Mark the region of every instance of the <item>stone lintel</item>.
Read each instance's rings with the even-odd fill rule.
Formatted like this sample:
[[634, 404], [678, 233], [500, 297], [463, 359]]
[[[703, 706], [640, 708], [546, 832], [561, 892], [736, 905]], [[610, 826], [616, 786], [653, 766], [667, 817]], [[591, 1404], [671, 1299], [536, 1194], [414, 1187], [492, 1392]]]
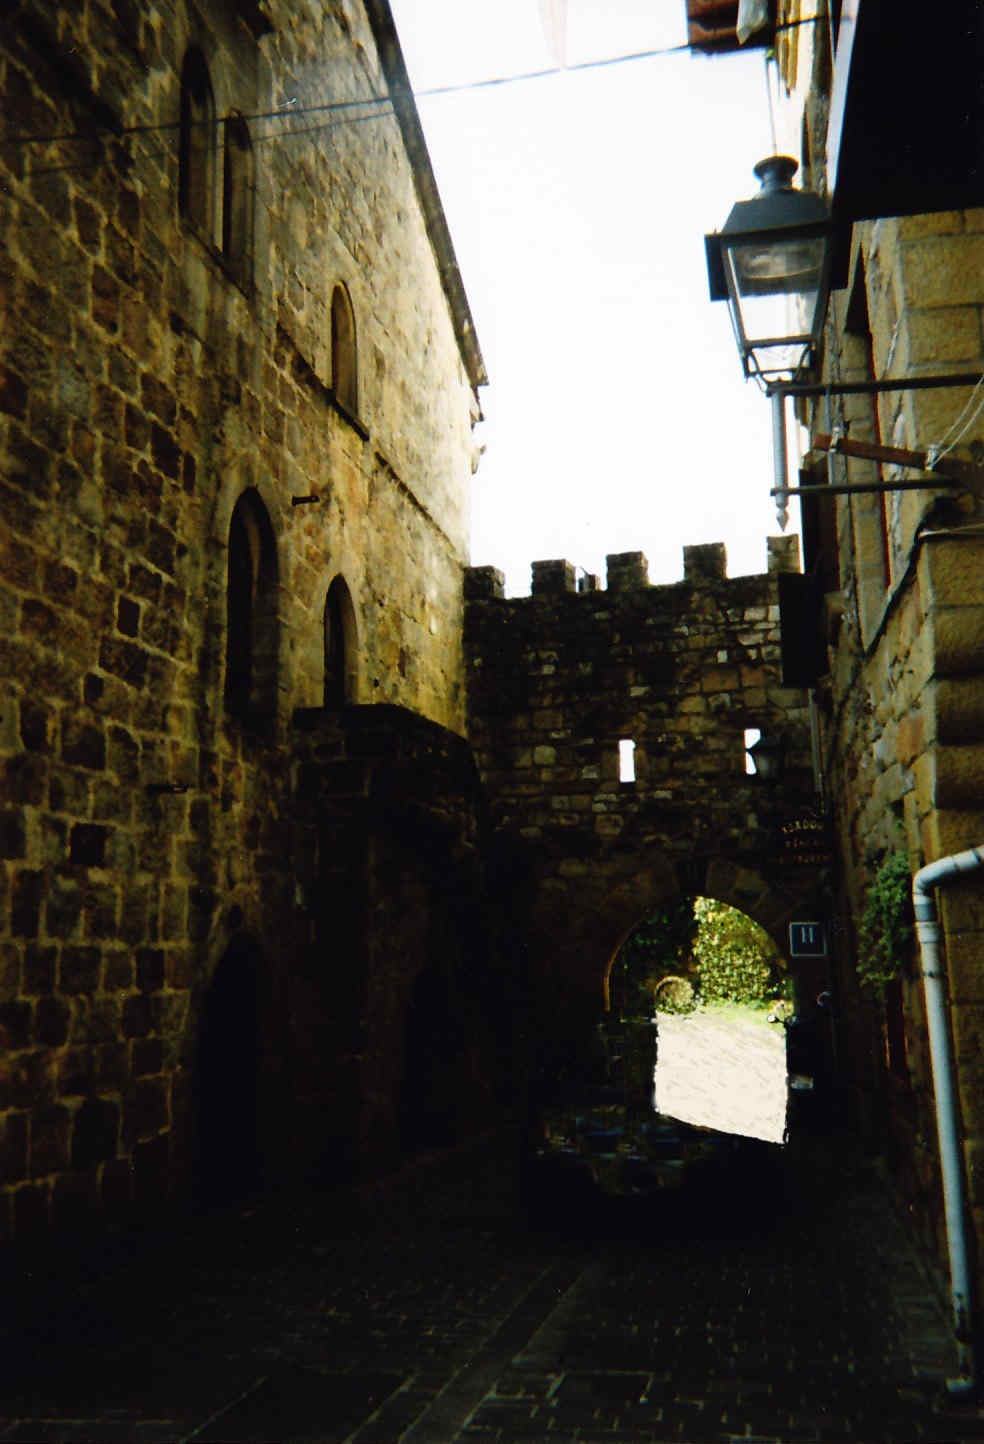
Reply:
[[642, 552], [627, 552], [618, 554], [610, 554], [606, 557], [607, 579], [607, 589], [612, 592], [620, 592], [635, 588], [648, 586], [648, 560]]
[[683, 550], [684, 562], [684, 578], [686, 582], [697, 583], [710, 580], [727, 580], [727, 562], [726, 549], [723, 541], [706, 544], [685, 546]]

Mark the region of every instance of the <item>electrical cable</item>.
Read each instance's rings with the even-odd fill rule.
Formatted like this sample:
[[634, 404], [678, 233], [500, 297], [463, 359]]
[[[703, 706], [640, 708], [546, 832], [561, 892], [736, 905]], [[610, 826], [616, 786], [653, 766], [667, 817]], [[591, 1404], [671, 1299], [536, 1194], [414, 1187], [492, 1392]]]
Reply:
[[926, 460], [928, 469], [933, 470], [938, 463], [956, 447], [984, 411], [984, 374], [982, 374], [961, 412], [944, 434], [940, 441], [927, 448]]
[[[473, 81], [427, 88], [410, 92], [415, 100], [428, 99], [498, 87], [670, 55], [699, 51], [700, 47], [686, 42], [673, 46], [628, 53], [618, 56]], [[248, 123], [266, 119], [280, 119], [312, 113], [350, 109], [362, 105], [393, 105], [389, 95], [321, 103], [305, 106], [285, 106], [276, 110], [244, 114], [240, 118]], [[0, 146], [25, 146], [77, 141], [93, 141], [93, 132], [74, 131], [48, 134], [0, 136]], [[157, 132], [179, 130], [180, 120], [122, 127], [109, 133], [117, 139]], [[818, 14], [793, 21], [783, 22], [775, 27], [778, 32], [820, 22], [824, 16]]]

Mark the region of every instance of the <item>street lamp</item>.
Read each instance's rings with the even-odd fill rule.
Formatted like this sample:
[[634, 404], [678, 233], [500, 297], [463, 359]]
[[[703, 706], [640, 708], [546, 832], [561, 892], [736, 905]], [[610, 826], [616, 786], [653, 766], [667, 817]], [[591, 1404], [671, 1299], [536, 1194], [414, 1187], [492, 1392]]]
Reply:
[[779, 379], [789, 380], [812, 365], [820, 346], [831, 286], [834, 231], [828, 204], [815, 193], [794, 189], [791, 183], [798, 162], [787, 156], [771, 156], [754, 167], [762, 187], [757, 197], [735, 203], [722, 230], [705, 236], [705, 243], [711, 300], [727, 300], [745, 377], [755, 376], [764, 386]]

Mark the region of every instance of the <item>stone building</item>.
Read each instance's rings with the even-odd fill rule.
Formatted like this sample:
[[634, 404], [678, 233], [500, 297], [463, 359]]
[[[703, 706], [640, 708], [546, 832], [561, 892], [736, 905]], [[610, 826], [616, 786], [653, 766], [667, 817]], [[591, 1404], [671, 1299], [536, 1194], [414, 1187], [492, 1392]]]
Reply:
[[[433, 1101], [450, 1083], [472, 1127], [480, 1125], [496, 1039], [473, 948], [462, 984], [468, 930], [482, 897], [474, 768], [464, 743], [463, 594], [468, 488], [483, 366], [386, 1], [86, 4], [25, 0], [7, 9], [0, 46], [4, 330], [0, 355], [2, 877], [0, 892], [0, 1236], [151, 1203], [196, 1184], [207, 1192], [287, 1175], [375, 1166], [466, 1125]], [[468, 1009], [485, 1020], [461, 1036]]]
[[[809, 398], [796, 403], [813, 442], [800, 480], [816, 486], [864, 483], [883, 488], [864, 493], [812, 494], [803, 501], [804, 563], [814, 584], [815, 606], [790, 639], [816, 659], [796, 680], [812, 683], [827, 797], [838, 841], [841, 883], [837, 912], [840, 1021], [853, 1115], [874, 1145], [886, 1148], [905, 1196], [928, 1241], [943, 1251], [943, 1211], [923, 994], [914, 941], [898, 952], [899, 975], [873, 996], [858, 985], [869, 959], [860, 935], [867, 904], [886, 860], [901, 853], [911, 870], [984, 842], [984, 666], [984, 526], [982, 522], [984, 419], [980, 388], [941, 386], [939, 377], [984, 373], [984, 214], [980, 162], [984, 119], [979, 85], [984, 23], [980, 5], [956, 3], [925, 27], [898, 27], [874, 0], [844, 5], [839, 29], [827, 8], [787, 1], [778, 6], [777, 57], [789, 101], [779, 120], [786, 149], [801, 162], [800, 183], [829, 197], [840, 232], [849, 238], [847, 285], [833, 293], [817, 380], [836, 385], [893, 378], [933, 384], [878, 393]], [[959, 1131], [980, 1271], [984, 1233], [984, 873], [941, 887], [939, 896], [958, 1087]], [[898, 101], [910, 79], [922, 88], [918, 114]], [[820, 438], [839, 433], [846, 443], [839, 454]], [[935, 473], [926, 469], [930, 449], [939, 452]]]
[[[531, 597], [503, 599], [501, 575], [490, 568], [473, 568], [467, 578], [466, 651], [469, 674], [469, 736], [488, 795], [490, 824], [514, 880], [509, 902], [521, 913], [540, 1052], [576, 1058], [609, 998], [610, 968], [623, 942], [639, 924], [671, 899], [707, 895], [737, 907], [765, 927], [785, 954], [791, 920], [816, 917], [823, 859], [800, 846], [805, 837], [816, 843], [810, 725], [805, 690], [782, 685], [778, 592], [780, 577], [800, 568], [797, 538], [771, 538], [765, 574], [728, 579], [723, 545], [685, 547], [682, 582], [650, 587], [645, 559], [639, 552], [609, 556], [606, 590], [565, 561], [535, 562]], [[755, 732], [784, 754], [781, 783], [746, 769], [746, 741]], [[814, 979], [812, 962], [799, 967], [804, 1004], [826, 986], [825, 973]]]

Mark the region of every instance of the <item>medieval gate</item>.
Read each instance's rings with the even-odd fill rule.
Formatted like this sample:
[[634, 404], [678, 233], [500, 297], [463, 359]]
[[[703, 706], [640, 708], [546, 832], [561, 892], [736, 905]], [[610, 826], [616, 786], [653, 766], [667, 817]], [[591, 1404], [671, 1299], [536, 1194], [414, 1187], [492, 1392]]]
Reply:
[[[777, 573], [799, 568], [797, 539], [770, 538], [767, 574], [728, 579], [723, 545], [685, 547], [683, 582], [650, 587], [645, 559], [638, 552], [609, 557], [606, 591], [564, 561], [534, 562], [531, 597], [504, 599], [500, 573], [477, 567], [468, 572], [466, 642], [469, 677], [469, 735], [489, 797], [492, 826], [522, 897], [511, 901], [525, 916], [531, 978], [540, 1000], [539, 1027], [574, 1042], [599, 1015], [611, 960], [632, 929], [660, 904], [680, 895], [708, 895], [738, 907], [764, 926], [782, 947], [791, 920], [823, 916], [823, 850], [819, 846], [807, 693], [782, 686]], [[753, 728], [781, 759], [781, 777], [773, 779], [746, 771], [746, 743]]]

